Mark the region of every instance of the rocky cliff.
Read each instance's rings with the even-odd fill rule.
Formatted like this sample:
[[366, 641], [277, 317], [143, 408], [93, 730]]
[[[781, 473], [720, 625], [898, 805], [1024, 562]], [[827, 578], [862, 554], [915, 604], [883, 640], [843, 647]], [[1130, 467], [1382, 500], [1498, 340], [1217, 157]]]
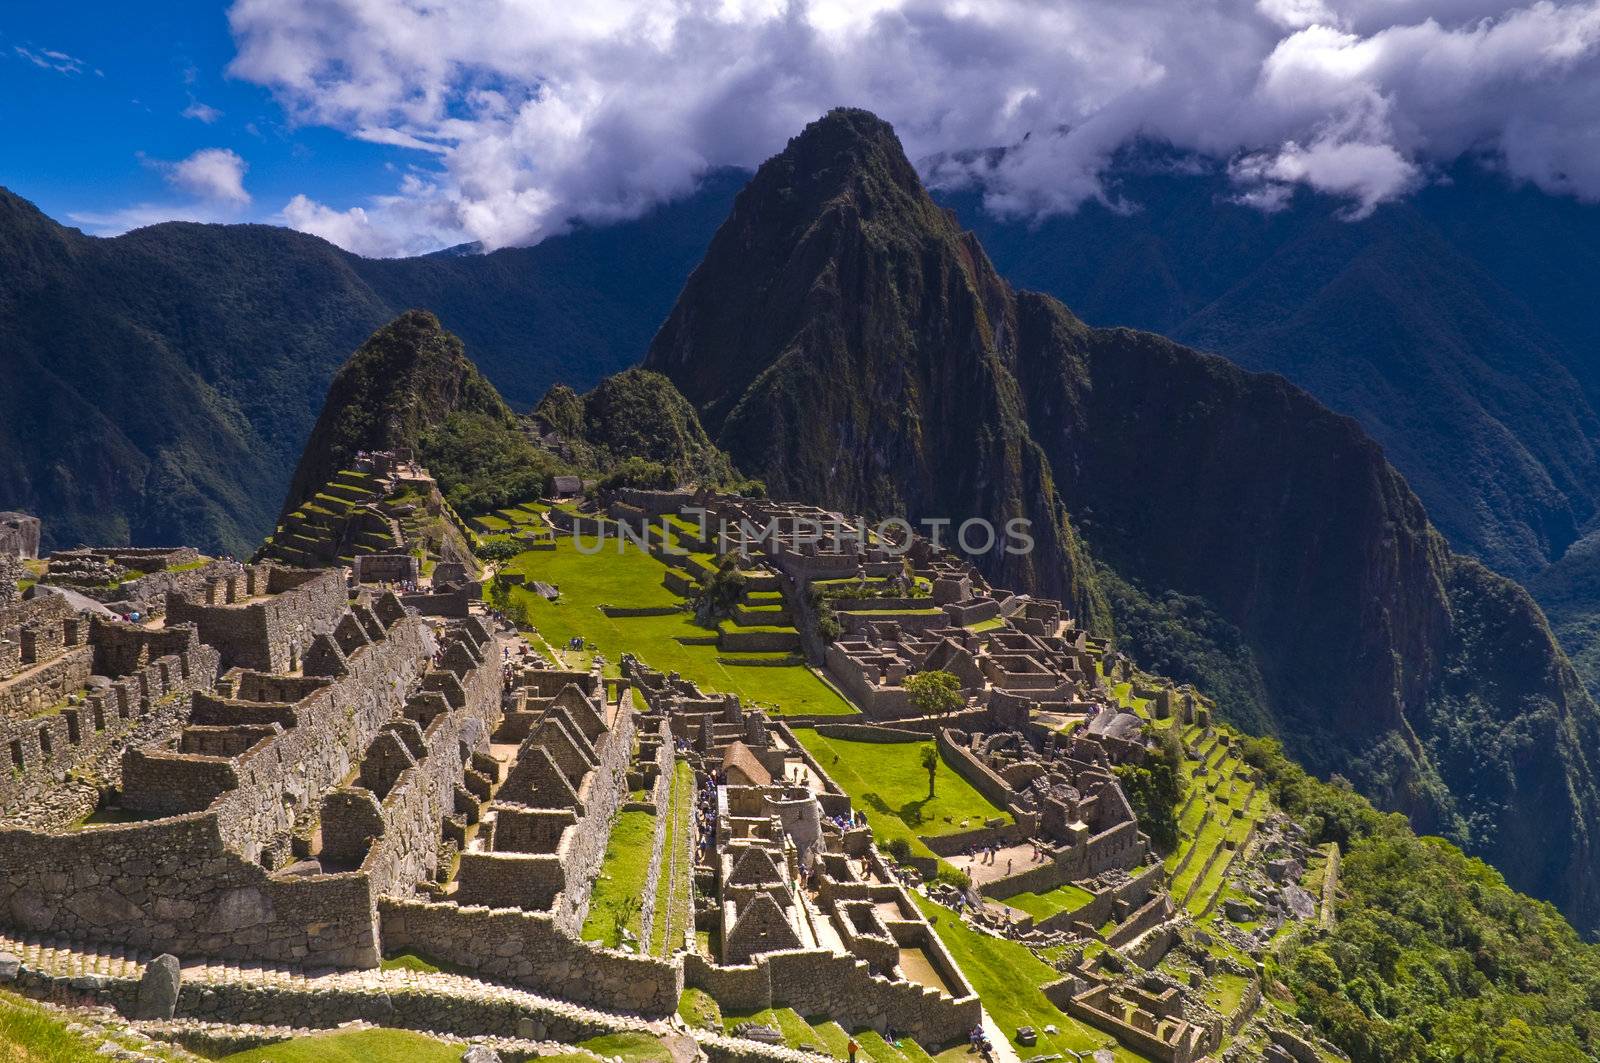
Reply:
[[1600, 927], [1593, 840], [1600, 812], [1590, 754], [1600, 717], [1523, 590], [1452, 554], [1401, 477], [1354, 421], [1333, 414], [1280, 377], [1257, 375], [1150, 334], [1089, 328], [1053, 299], [1009, 289], [974, 240], [928, 198], [889, 126], [863, 111], [835, 111], [808, 128], [762, 168], [741, 195], [652, 346], [645, 364], [672, 377], [743, 471], [765, 478], [775, 493], [885, 516], [1031, 518], [1038, 544], [1030, 558], [981, 558], [996, 580], [1057, 593], [1154, 668], [1218, 689], [1235, 718], [1280, 734], [1295, 753], [1322, 772], [1339, 771], [1425, 829], [1447, 832], [1494, 860], [1519, 887], [1554, 900], [1591, 933]]

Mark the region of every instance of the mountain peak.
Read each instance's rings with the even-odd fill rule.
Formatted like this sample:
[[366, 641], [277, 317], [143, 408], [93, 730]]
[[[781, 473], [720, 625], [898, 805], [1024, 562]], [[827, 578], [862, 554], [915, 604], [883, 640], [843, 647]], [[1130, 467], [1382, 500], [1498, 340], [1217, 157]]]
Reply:
[[423, 433], [456, 412], [480, 414], [499, 424], [513, 421], [511, 409], [468, 357], [460, 339], [445, 329], [433, 312], [414, 309], [405, 312], [374, 332], [340, 368], [330, 385], [325, 403], [294, 475], [284, 507], [285, 514], [305, 500], [361, 450], [415, 449]]
[[814, 121], [789, 141], [783, 151], [762, 165], [748, 190], [757, 201], [779, 191], [797, 206], [815, 208], [844, 197], [867, 209], [894, 205], [933, 208], [892, 126], [869, 111], [852, 108], [836, 108]]

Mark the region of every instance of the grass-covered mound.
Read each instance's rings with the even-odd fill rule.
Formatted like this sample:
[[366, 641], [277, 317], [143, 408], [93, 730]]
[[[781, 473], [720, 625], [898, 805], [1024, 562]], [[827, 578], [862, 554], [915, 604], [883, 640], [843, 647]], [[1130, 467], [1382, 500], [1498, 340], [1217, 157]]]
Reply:
[[[579, 465], [605, 473], [627, 462], [658, 467], [667, 486], [680, 482], [727, 484], [736, 478], [731, 462], [706, 433], [693, 407], [666, 376], [637, 367], [605, 378], [590, 392], [580, 396], [563, 384], [552, 388], [536, 407], [533, 415], [562, 436]], [[659, 486], [650, 482], [636, 486]]]

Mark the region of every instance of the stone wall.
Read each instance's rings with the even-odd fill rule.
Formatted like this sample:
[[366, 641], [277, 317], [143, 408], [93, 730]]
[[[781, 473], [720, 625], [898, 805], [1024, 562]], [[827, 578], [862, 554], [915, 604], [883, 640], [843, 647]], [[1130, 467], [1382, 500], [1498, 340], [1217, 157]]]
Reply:
[[[192, 629], [179, 627], [156, 631], [96, 620], [91, 630], [92, 645], [75, 649], [59, 660], [80, 668], [86, 654], [101, 676], [95, 680], [86, 675], [70, 689], [84, 691], [75, 704], [62, 704], [46, 716], [0, 721], [0, 744], [10, 771], [0, 775], [0, 811], [15, 822], [51, 826], [76, 819], [94, 809], [100, 790], [114, 788], [121, 780], [121, 753], [128, 745], [171, 737], [185, 718], [194, 692], [211, 690], [219, 662], [215, 651], [199, 643]], [[72, 786], [59, 785], [66, 774], [81, 784]]]
[[371, 966], [378, 958], [372, 893], [365, 877], [353, 874], [276, 878], [257, 863], [243, 859], [225, 845], [216, 813], [209, 811], [148, 823], [94, 827], [73, 834], [49, 835], [14, 829], [0, 830], [0, 920], [21, 931], [184, 955], [264, 959], [312, 964]]
[[[275, 876], [262, 864], [281, 859], [289, 827], [325, 791], [345, 778], [381, 724], [399, 712], [433, 649], [432, 637], [417, 618], [401, 617], [380, 640], [358, 648], [344, 663], [344, 674], [314, 689], [296, 705], [297, 726], [258, 742], [241, 758], [208, 757], [159, 747], [130, 751], [124, 759], [124, 802], [158, 805], [189, 785], [224, 790], [204, 811], [135, 824], [92, 827], [72, 834], [46, 835], [24, 830], [0, 830], [0, 920], [25, 930], [188, 954], [342, 965], [372, 965], [378, 959], [373, 884], [361, 873]], [[254, 684], [275, 693], [274, 683]]]
[[915, 983], [891, 980], [872, 974], [864, 961], [822, 950], [799, 950], [761, 954], [751, 965], [717, 966], [692, 953], [684, 956], [685, 986], [701, 989], [713, 996], [726, 1011], [751, 1011], [774, 1007], [789, 1007], [803, 1015], [827, 1016], [849, 1029], [869, 1027], [882, 1031], [891, 1026], [933, 1052], [963, 1040], [981, 1016], [978, 996], [967, 991], [959, 998], [949, 997]]
[[675, 1012], [683, 984], [681, 970], [664, 960], [602, 949], [563, 933], [550, 913], [485, 908], [385, 899], [379, 903], [383, 944], [388, 951], [413, 950], [425, 956], [541, 993], [593, 1006], [662, 1018]]
[[616, 712], [610, 729], [594, 743], [599, 764], [592, 772], [584, 793], [585, 804], [577, 826], [571, 833], [571, 841], [565, 859], [565, 886], [557, 902], [554, 914], [558, 927], [574, 937], [578, 935], [587, 916], [592, 890], [617, 813], [628, 795], [627, 773], [631, 759], [636, 722], [631, 691], [626, 693]]
[[24, 666], [28, 670], [10, 679], [0, 681], [0, 719], [25, 719], [45, 712], [66, 698], [68, 694], [81, 690], [92, 673], [93, 650], [86, 646], [78, 646], [67, 650], [49, 662], [34, 666]]
[[220, 651], [225, 668], [241, 667], [270, 672], [289, 672], [316, 635], [330, 630], [347, 609], [348, 599], [343, 574], [337, 570], [301, 570], [259, 565], [229, 579], [222, 587], [208, 581], [204, 601], [184, 594], [170, 594], [167, 606], [168, 623], [195, 623], [203, 641]]
[[[456, 789], [466, 780], [462, 752], [484, 752], [500, 713], [499, 646], [492, 638], [482, 646], [483, 663], [459, 676], [466, 696], [460, 710], [440, 712], [427, 725], [423, 734], [425, 755], [412, 767], [403, 771], [383, 798], [380, 810], [383, 831], [360, 866], [371, 879], [375, 893], [384, 896], [409, 896], [418, 882], [432, 876], [437, 867], [439, 830], [442, 819], [454, 810]], [[324, 844], [329, 826], [324, 821]]]
[[999, 807], [1009, 809], [1014, 795], [1011, 787], [1002, 778], [979, 761], [970, 750], [956, 743], [950, 736], [949, 731], [941, 729], [937, 734], [936, 739], [945, 762], [958, 774], [988, 799]]

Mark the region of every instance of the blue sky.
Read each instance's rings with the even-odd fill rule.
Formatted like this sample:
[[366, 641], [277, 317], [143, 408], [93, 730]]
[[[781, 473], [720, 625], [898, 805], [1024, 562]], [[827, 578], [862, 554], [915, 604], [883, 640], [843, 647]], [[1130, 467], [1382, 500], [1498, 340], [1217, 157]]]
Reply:
[[1463, 154], [1552, 193], [1600, 201], [1600, 0], [1049, 0], [144, 0], [0, 0], [0, 182], [62, 220], [102, 234], [165, 218], [282, 222], [367, 255], [411, 254], [471, 240], [492, 247], [533, 243], [572, 224], [629, 218], [689, 191], [710, 168], [755, 166], [831, 106], [866, 106], [891, 122], [930, 184], [978, 186], [989, 211], [1033, 219], [1098, 199], [1124, 209], [1110, 163], [1131, 140], [1158, 141], [1226, 167], [1239, 201], [1275, 211], [1301, 186], [1345, 201], [1352, 219], [1437, 180]]
[[[295, 128], [267, 89], [226, 74], [235, 53], [224, 4], [183, 0], [136, 2], [5, 0], [0, 23], [0, 184], [32, 201], [53, 218], [93, 231], [120, 230], [147, 211], [151, 216], [197, 214], [223, 220], [277, 221], [286, 202], [299, 193], [342, 207], [395, 185], [394, 167], [416, 163], [416, 153], [353, 138], [338, 130], [308, 123]], [[250, 202], [210, 202], [173, 182], [171, 165], [202, 151], [219, 148], [234, 152], [247, 166], [243, 176]]]

